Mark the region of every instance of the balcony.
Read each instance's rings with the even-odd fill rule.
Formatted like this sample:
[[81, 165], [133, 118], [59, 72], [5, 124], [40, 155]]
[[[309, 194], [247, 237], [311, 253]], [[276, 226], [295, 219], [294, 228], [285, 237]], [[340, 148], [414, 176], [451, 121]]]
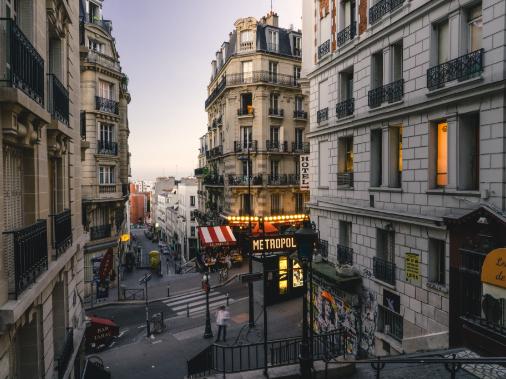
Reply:
[[353, 249], [347, 246], [341, 245], [337, 245], [337, 259], [338, 263], [342, 265], [345, 264], [349, 265], [353, 265]]
[[294, 110], [294, 111], [293, 115], [294, 119], [301, 120], [307, 120], [308, 117], [307, 112], [300, 110]]
[[394, 263], [388, 260], [383, 259], [379, 257], [373, 257], [373, 272], [375, 277], [383, 282], [395, 285], [395, 269], [396, 267]]
[[248, 151], [248, 147], [250, 152], [257, 152], [258, 146], [257, 140], [247, 142], [245, 141], [234, 141], [234, 151], [235, 153], [246, 152]]
[[74, 351], [74, 347], [73, 330], [72, 328], [67, 328], [63, 348], [59, 355], [57, 356], [56, 361], [56, 366], [58, 374], [58, 379], [63, 379], [69, 363]]
[[483, 63], [484, 49], [480, 49], [457, 58], [430, 68], [427, 71], [427, 86], [429, 90], [443, 87], [445, 83], [457, 80], [461, 81], [469, 79], [482, 72], [483, 72]]
[[327, 240], [319, 239], [318, 249], [320, 254], [323, 259], [327, 260], [328, 258], [328, 249], [329, 245]]
[[266, 141], [266, 150], [269, 152], [280, 152], [278, 153], [288, 152], [288, 145], [287, 141], [267, 140]]
[[404, 2], [404, 0], [380, 0], [374, 5], [369, 9], [369, 21], [371, 25], [377, 22], [385, 15], [393, 11], [401, 6]]
[[6, 60], [0, 60], [0, 86], [7, 86], [19, 89], [36, 102], [44, 107], [44, 83], [45, 79], [44, 70], [44, 60], [31, 43], [12, 19], [0, 18], [0, 26], [2, 33], [0, 39], [0, 51], [2, 51], [2, 58]]
[[56, 252], [56, 257], [57, 257], [64, 253], [72, 244], [71, 212], [67, 209], [60, 213], [52, 216], [53, 222], [53, 247]]
[[113, 114], [119, 115], [119, 104], [118, 102], [111, 99], [101, 98], [103, 97], [96, 96], [96, 110]]
[[[9, 293], [13, 295], [15, 299], [40, 276], [48, 267], [47, 232], [47, 220], [38, 220], [37, 222], [29, 226], [13, 231], [5, 232], [12, 236], [12, 244], [7, 242], [6, 246], [8, 250], [4, 264], [8, 275]], [[8, 249], [11, 245], [12, 249]]]
[[330, 53], [330, 39], [322, 43], [318, 48], [318, 59], [320, 60]]
[[300, 183], [300, 176], [293, 174], [281, 174], [279, 175], [269, 175], [268, 178], [268, 185], [278, 186], [282, 186], [289, 185], [287, 186], [295, 185], [299, 185]]
[[245, 42], [240, 42], [239, 50], [242, 52], [248, 51], [252, 51], [254, 49], [254, 45], [253, 41], [243, 41]]
[[54, 74], [48, 74], [48, 96], [49, 100], [48, 105], [48, 109], [49, 111], [55, 119], [68, 126], [69, 124], [69, 92], [65, 87], [58, 79]]
[[112, 22], [109, 20], [104, 20], [97, 16], [90, 15], [89, 13], [86, 13], [84, 19], [86, 23], [88, 23], [96, 25], [100, 27], [106, 31], [109, 35], [111, 35], [112, 29]]
[[98, 187], [98, 192], [101, 194], [114, 193], [119, 192], [119, 189], [117, 185], [115, 184], [100, 184]]
[[93, 241], [106, 238], [111, 238], [112, 226], [111, 224], [107, 224], [107, 225], [96, 226], [92, 226], [90, 229], [90, 240]]
[[89, 50], [87, 56], [83, 60], [88, 63], [98, 64], [102, 66], [119, 72], [121, 71], [121, 67], [118, 61], [114, 58], [101, 53], [97, 52], [93, 50]]
[[299, 83], [297, 78], [293, 76], [269, 71], [261, 70], [243, 73], [231, 74], [226, 77], [226, 86], [230, 86], [248, 84], [262, 83], [269, 84], [273, 84], [291, 87], [298, 87]]
[[283, 109], [273, 108], [269, 108], [269, 117], [283, 118], [284, 116], [284, 111]]
[[350, 98], [341, 102], [336, 105], [336, 116], [338, 119], [349, 116], [353, 115], [354, 111], [354, 98]]
[[399, 80], [391, 83], [374, 89], [368, 92], [368, 105], [372, 108], [380, 106], [384, 102], [393, 103], [402, 100], [404, 93], [404, 79]]
[[223, 146], [217, 146], [209, 150], [209, 152], [208, 156], [205, 156], [209, 159], [212, 159], [217, 158], [223, 155]]
[[386, 307], [378, 303], [378, 318], [379, 323], [378, 328], [380, 332], [385, 334], [401, 342], [403, 338], [403, 320], [402, 316], [397, 313], [392, 311]]
[[97, 143], [97, 154], [117, 156], [118, 154], [118, 144], [117, 142], [107, 141], [98, 140]]
[[219, 186], [223, 186], [224, 184], [224, 180], [223, 175], [215, 175], [211, 174], [206, 176], [203, 181], [204, 185]]
[[317, 111], [317, 123], [320, 123], [328, 120], [328, 107], [322, 109]]
[[306, 154], [310, 152], [310, 143], [308, 142], [293, 142], [292, 145], [292, 152], [295, 153], [302, 154]]
[[202, 167], [200, 168], [196, 168], [194, 171], [194, 176], [198, 177], [199, 176], [205, 175], [207, 172], [207, 167]]
[[337, 46], [341, 46], [355, 38], [356, 34], [356, 23], [355, 21], [350, 24], [350, 25], [346, 27], [341, 31], [337, 33], [336, 40]]
[[[229, 186], [248, 186], [248, 177], [247, 175], [239, 176], [229, 175], [228, 180], [229, 178]], [[249, 185], [254, 186], [258, 186], [263, 184], [263, 179], [261, 175], [258, 175], [254, 176], [250, 176], [249, 179], [250, 182]]]
[[353, 172], [343, 172], [337, 174], [337, 185], [343, 187], [353, 187], [354, 181], [353, 176]]
[[251, 106], [246, 107], [248, 108], [239, 108], [237, 111], [238, 118], [239, 117], [253, 117], [254, 115], [254, 108]]
[[205, 108], [207, 109], [210, 104], [218, 97], [219, 97], [226, 87], [226, 79], [227, 78], [223, 77], [215, 88], [208, 97], [205, 102]]

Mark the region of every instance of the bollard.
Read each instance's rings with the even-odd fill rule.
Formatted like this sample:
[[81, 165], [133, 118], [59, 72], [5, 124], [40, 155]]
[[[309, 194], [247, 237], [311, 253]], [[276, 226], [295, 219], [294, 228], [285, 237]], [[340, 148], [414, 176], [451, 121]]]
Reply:
[[187, 315], [188, 319], [190, 316], [190, 310], [189, 303], [187, 303], [187, 308], [186, 310], [187, 312], [186, 311]]
[[229, 306], [229, 293], [227, 293], [226, 296], [226, 305]]
[[167, 285], [167, 297], [170, 297], [170, 287], [171, 286]]

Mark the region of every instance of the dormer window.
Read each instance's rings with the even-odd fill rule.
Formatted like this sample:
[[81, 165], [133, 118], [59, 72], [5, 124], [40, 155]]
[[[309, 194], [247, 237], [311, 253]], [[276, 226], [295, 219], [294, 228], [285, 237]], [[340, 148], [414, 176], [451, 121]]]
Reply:
[[279, 34], [277, 30], [268, 29], [267, 34], [267, 47], [268, 51], [278, 52], [279, 48]]
[[302, 52], [301, 41], [301, 37], [295, 36], [294, 36], [293, 40], [294, 42], [293, 47], [294, 45], [294, 50], [293, 54], [298, 57], [301, 57]]
[[95, 52], [104, 53], [104, 44], [92, 39], [89, 39], [89, 49], [95, 51]]
[[91, 1], [89, 1], [89, 21], [92, 22], [96, 22], [101, 20], [100, 12], [100, 8], [98, 5]]
[[252, 30], [245, 30], [240, 32], [240, 49], [241, 51], [245, 51], [252, 50], [253, 48], [253, 35]]

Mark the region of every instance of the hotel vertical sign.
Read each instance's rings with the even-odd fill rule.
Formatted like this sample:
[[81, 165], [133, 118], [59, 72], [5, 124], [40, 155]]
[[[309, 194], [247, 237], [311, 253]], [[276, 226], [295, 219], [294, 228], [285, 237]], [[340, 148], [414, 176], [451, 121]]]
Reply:
[[307, 155], [300, 155], [300, 189], [303, 190], [309, 190], [309, 178], [310, 180], [309, 171], [309, 154], [305, 154]]

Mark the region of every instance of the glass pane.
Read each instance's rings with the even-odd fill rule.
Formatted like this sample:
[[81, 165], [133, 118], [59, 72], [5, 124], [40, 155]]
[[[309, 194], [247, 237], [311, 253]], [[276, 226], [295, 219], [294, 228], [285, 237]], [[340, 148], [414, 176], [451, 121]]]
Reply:
[[288, 283], [287, 279], [288, 269], [288, 258], [285, 256], [280, 256], [279, 259], [279, 293], [282, 294], [286, 294], [288, 290]]
[[448, 184], [447, 165], [447, 148], [448, 150], [447, 142], [447, 130], [448, 126], [446, 122], [442, 122], [437, 124], [437, 152], [436, 175], [436, 184], [439, 186], [445, 186]]
[[293, 286], [294, 288], [303, 286], [303, 271], [301, 267], [298, 262], [294, 261], [293, 262], [293, 271], [292, 278]]
[[449, 57], [449, 39], [448, 41], [449, 33], [448, 20], [444, 21], [437, 26], [438, 48], [438, 59], [437, 63], [440, 64], [448, 61]]

